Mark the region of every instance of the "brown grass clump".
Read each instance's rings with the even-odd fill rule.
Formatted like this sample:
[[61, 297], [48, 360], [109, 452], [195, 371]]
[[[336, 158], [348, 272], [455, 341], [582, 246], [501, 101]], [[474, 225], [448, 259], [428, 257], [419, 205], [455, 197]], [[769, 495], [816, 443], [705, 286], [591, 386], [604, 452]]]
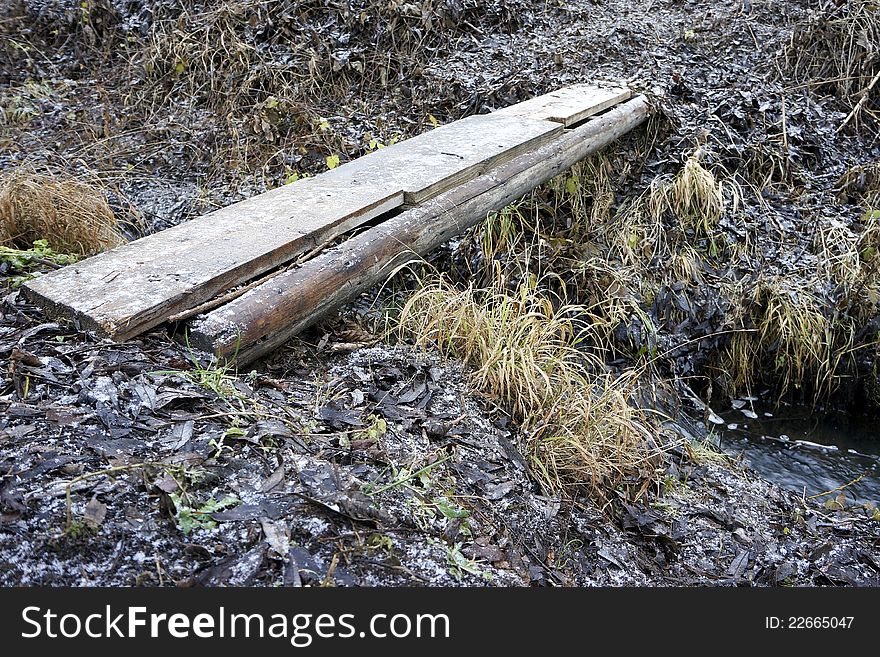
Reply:
[[817, 295], [806, 289], [795, 289], [781, 278], [760, 280], [752, 292], [748, 313], [755, 330], [738, 332], [733, 337], [724, 356], [725, 369], [731, 377], [734, 388], [750, 387], [762, 366], [769, 363], [779, 383], [780, 396], [791, 390], [806, 391], [815, 400], [833, 393], [838, 386], [847, 361], [853, 357], [855, 326], [846, 316], [832, 320], [832, 314]]
[[622, 208], [615, 208], [615, 181], [627, 170], [628, 164], [613, 161], [605, 152], [585, 160], [535, 190], [520, 201], [489, 215], [485, 224], [476, 231], [486, 268], [475, 277], [477, 287], [493, 287], [492, 277], [500, 272], [514, 292], [518, 281], [538, 279], [556, 297], [578, 303], [579, 312], [591, 327], [585, 339], [596, 352], [613, 353], [617, 350], [614, 332], [638, 318], [647, 330], [653, 331], [653, 325], [639, 305], [646, 291], [644, 272], [647, 263], [664, 248], [663, 226], [645, 208], [641, 199]]
[[406, 303], [399, 317], [398, 328], [402, 336], [413, 338], [421, 347], [436, 346], [444, 356], [459, 359], [472, 367], [475, 387], [510, 410], [521, 425], [524, 451], [529, 455], [535, 475], [551, 491], [583, 486], [599, 498], [623, 482], [642, 484], [654, 475], [653, 461], [659, 454], [653, 432], [641, 412], [629, 403], [634, 382], [625, 376], [617, 378], [592, 371], [599, 360], [579, 348], [587, 330], [583, 309], [573, 306], [557, 307], [533, 287], [523, 285], [517, 295], [506, 292], [503, 282], [497, 282], [492, 290], [456, 289], [441, 280], [423, 284]]
[[678, 217], [684, 227], [706, 237], [713, 237], [717, 230], [718, 223], [725, 212], [736, 212], [741, 196], [740, 187], [733, 182], [717, 180], [714, 174], [702, 165], [700, 150], [687, 159], [684, 165], [675, 176], [670, 179], [659, 178], [652, 182], [648, 202], [652, 215], [658, 220], [667, 211]]
[[28, 250], [36, 240], [46, 240], [50, 248], [59, 253], [88, 256], [125, 243], [117, 221], [102, 193], [91, 185], [65, 176], [52, 176], [23, 169], [0, 177], [0, 244]]
[[552, 213], [553, 217], [562, 216], [570, 218], [570, 225], [556, 226], [557, 230], [564, 230], [570, 238], [578, 240], [596, 233], [609, 222], [613, 214], [615, 196], [612, 180], [617, 173], [610, 157], [604, 153], [599, 153], [574, 165], [568, 173], [554, 177], [546, 186], [549, 198], [553, 206]]
[[517, 13], [508, 6], [511, 0], [463, 1], [423, 0], [414, 3], [397, 0], [368, 0], [356, 3], [315, 0], [192, 0], [180, 8], [158, 8], [143, 48], [132, 56], [132, 74], [146, 83], [131, 91], [134, 104], [151, 112], [180, 102], [209, 111], [218, 121], [226, 141], [236, 144], [217, 154], [215, 164], [284, 165], [300, 167], [322, 161], [327, 154], [352, 153], [412, 131], [418, 132], [427, 123], [395, 126], [384, 118], [376, 121], [377, 107], [387, 110], [401, 103], [400, 113], [428, 120], [428, 113], [444, 113], [432, 103], [429, 108], [405, 81], [417, 80], [436, 53], [449, 44], [489, 26], [503, 30], [517, 24]]
[[[858, 221], [849, 226], [840, 220], [832, 219], [819, 227], [813, 241], [813, 246], [819, 261], [819, 271], [828, 279], [837, 283], [847, 296], [872, 290], [877, 286], [880, 273], [880, 210], [869, 210], [864, 212]], [[851, 311], [862, 301], [854, 297], [850, 306]]]
[[862, 239], [870, 240], [875, 231], [868, 229], [864, 234], [863, 238], [857, 234], [844, 222], [838, 219], [831, 219], [818, 227], [813, 239], [813, 248], [818, 256], [818, 265], [819, 273], [829, 280], [833, 281], [847, 289], [851, 289], [858, 285], [862, 276], [863, 262], [859, 245]]

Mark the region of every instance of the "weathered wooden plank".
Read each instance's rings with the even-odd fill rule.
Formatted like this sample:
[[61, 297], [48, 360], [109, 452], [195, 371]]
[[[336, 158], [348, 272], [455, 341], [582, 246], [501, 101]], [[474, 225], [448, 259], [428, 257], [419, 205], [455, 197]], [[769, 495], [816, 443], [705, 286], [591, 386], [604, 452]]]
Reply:
[[567, 127], [629, 99], [632, 95], [629, 89], [617, 87], [601, 87], [585, 84], [577, 84], [498, 110], [492, 114], [499, 116], [520, 116], [548, 120], [560, 123]]
[[338, 234], [403, 204], [403, 193], [389, 194], [368, 186], [352, 185], [343, 191], [336, 185], [326, 185], [317, 178], [301, 180], [294, 186], [286, 186], [208, 214], [170, 229], [151, 235], [31, 281], [24, 286], [25, 294], [53, 314], [72, 317], [80, 321], [82, 327], [123, 341], [163, 321], [169, 314], [198, 304], [233, 285], [276, 267]]
[[650, 112], [647, 98], [640, 96], [562, 135], [538, 149], [502, 163], [479, 177], [367, 230], [294, 269], [277, 275], [233, 301], [191, 321], [188, 328], [189, 342], [195, 347], [223, 357], [235, 356], [240, 365], [265, 355], [325, 314], [385, 279], [401, 265], [431, 251], [484, 218], [488, 212], [504, 206], [603, 147], [646, 120]]
[[387, 194], [403, 190], [405, 204], [414, 205], [472, 178], [489, 168], [550, 140], [562, 127], [543, 121], [542, 117], [490, 114], [473, 116], [442, 126], [422, 135], [373, 152], [320, 176], [328, 181], [368, 183], [373, 187], [383, 189]]
[[406, 202], [414, 204], [454, 186], [492, 166], [551, 139], [562, 128], [558, 125], [529, 117], [482, 115], [455, 122], [376, 152], [315, 177], [279, 188], [54, 272], [26, 284], [25, 293], [53, 314], [75, 317], [83, 327], [122, 341], [158, 324], [172, 314], [197, 306], [216, 294], [285, 263], [320, 244]]

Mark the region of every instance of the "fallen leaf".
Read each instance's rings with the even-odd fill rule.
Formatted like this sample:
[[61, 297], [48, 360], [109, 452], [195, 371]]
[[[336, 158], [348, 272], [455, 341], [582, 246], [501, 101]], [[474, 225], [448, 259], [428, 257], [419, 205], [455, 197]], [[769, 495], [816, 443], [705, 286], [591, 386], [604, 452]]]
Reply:
[[260, 519], [261, 525], [266, 541], [271, 549], [280, 557], [286, 559], [290, 546], [290, 531], [286, 523], [282, 521], [274, 521], [265, 517]]
[[263, 481], [260, 487], [260, 492], [266, 493], [272, 490], [284, 481], [285, 475], [285, 469], [283, 465], [280, 465], [270, 476]]
[[103, 522], [107, 513], [107, 506], [95, 497], [93, 497], [88, 503], [85, 508], [84, 514], [85, 522], [94, 529], [97, 529]]

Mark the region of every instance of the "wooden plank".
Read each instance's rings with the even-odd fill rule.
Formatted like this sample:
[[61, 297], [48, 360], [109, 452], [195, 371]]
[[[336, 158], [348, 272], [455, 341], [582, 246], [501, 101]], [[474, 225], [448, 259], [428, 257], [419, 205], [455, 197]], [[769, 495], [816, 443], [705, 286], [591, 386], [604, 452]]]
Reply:
[[501, 164], [480, 176], [400, 214], [352, 238], [296, 268], [279, 274], [227, 304], [191, 321], [187, 332], [191, 346], [224, 357], [235, 357], [240, 365], [269, 353], [322, 316], [384, 280], [401, 265], [431, 251], [484, 218], [488, 212], [504, 206], [603, 147], [646, 120], [650, 111], [647, 98], [639, 96], [529, 152]]
[[389, 194], [403, 190], [405, 204], [414, 205], [472, 178], [500, 162], [510, 159], [551, 139], [562, 127], [531, 116], [499, 115], [493, 114], [473, 116], [445, 125], [413, 138], [373, 152], [320, 175], [327, 181], [368, 183], [374, 187], [381, 188]]
[[162, 322], [167, 316], [196, 306], [220, 292], [285, 263], [344, 232], [406, 202], [415, 203], [448, 189], [492, 166], [551, 139], [562, 127], [549, 122], [525, 117], [481, 115], [453, 123], [376, 152], [315, 177], [302, 180], [233, 205], [41, 277], [26, 284], [24, 293], [51, 313], [78, 319], [82, 327], [122, 341]]
[[326, 185], [317, 178], [303, 180], [213, 212], [175, 227], [143, 238], [28, 282], [23, 288], [27, 296], [51, 313], [79, 320], [82, 327], [119, 340], [127, 339], [163, 321], [171, 313], [194, 306], [228, 288], [280, 265], [338, 234], [403, 204], [402, 192], [383, 196], [384, 191], [365, 186], [352, 185], [343, 191], [336, 185]]
[[585, 84], [577, 84], [495, 111], [492, 115], [501, 116], [521, 116], [558, 122], [567, 127], [629, 99], [632, 95], [629, 89], [617, 87], [601, 87]]

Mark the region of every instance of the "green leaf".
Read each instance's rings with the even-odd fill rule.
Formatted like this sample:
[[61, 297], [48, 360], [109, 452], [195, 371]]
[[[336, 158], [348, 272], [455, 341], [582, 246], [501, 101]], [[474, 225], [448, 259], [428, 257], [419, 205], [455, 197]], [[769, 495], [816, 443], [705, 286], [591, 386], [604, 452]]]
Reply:
[[78, 258], [74, 255], [57, 253], [49, 247], [48, 242], [44, 239], [34, 241], [32, 249], [22, 250], [0, 245], [0, 262], [6, 263], [13, 269], [25, 272], [39, 265], [41, 261], [49, 261], [59, 265], [66, 265], [74, 263]]
[[384, 418], [371, 415], [370, 417], [373, 421], [371, 426], [366, 431], [368, 439], [376, 439], [386, 434], [387, 432], [387, 423]]
[[480, 576], [487, 580], [491, 579], [491, 573], [482, 571], [477, 565], [475, 561], [468, 559], [461, 551], [462, 544], [456, 542], [454, 546], [447, 548], [447, 564], [449, 567], [449, 571], [456, 579], [460, 579], [467, 573]]
[[326, 162], [328, 169], [333, 169], [339, 166], [340, 162], [340, 157], [335, 154], [327, 157]]
[[197, 528], [204, 529], [213, 529], [217, 527], [217, 521], [210, 517], [211, 514], [240, 503], [239, 498], [229, 495], [217, 502], [213, 497], [196, 510], [185, 503], [180, 493], [170, 493], [169, 497], [175, 506], [177, 518], [177, 525], [181, 532], [187, 535]]
[[393, 548], [393, 541], [389, 536], [379, 533], [374, 533], [369, 538], [367, 542], [368, 547], [375, 550], [383, 550], [389, 553]]
[[469, 511], [457, 508], [449, 504], [443, 499], [438, 498], [434, 500], [434, 504], [443, 515], [448, 519], [460, 519], [469, 517], [471, 515]]

